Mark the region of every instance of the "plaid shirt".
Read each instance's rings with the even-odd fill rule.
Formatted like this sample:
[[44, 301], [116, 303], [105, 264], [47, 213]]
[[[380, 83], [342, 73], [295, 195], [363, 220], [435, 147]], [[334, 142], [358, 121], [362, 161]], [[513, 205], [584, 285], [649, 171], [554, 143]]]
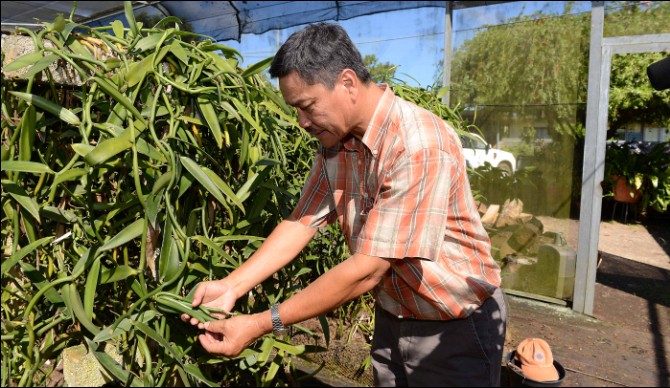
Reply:
[[408, 318], [445, 320], [466, 317], [487, 299], [500, 284], [500, 268], [490, 255], [490, 240], [482, 225], [469, 185], [460, 140], [451, 125], [426, 110], [399, 98], [387, 87], [362, 140], [350, 136], [337, 147], [327, 148], [320, 147], [293, 216], [305, 225], [316, 227], [339, 221], [351, 252], [393, 259], [391, 268], [373, 291], [379, 305], [392, 314]]

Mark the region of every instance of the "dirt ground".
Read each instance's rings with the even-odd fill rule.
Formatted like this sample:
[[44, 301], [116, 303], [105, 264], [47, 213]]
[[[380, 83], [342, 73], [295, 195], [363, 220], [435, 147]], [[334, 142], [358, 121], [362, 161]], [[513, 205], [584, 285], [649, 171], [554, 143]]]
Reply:
[[[545, 339], [551, 346], [555, 359], [567, 370], [560, 386], [654, 386], [667, 387], [670, 383], [670, 272], [670, 221], [666, 218], [635, 222], [606, 221], [600, 224], [599, 245], [602, 260], [597, 273], [593, 317], [576, 313], [568, 306], [562, 306], [508, 294], [507, 301], [509, 314], [505, 353], [512, 351], [525, 338], [536, 337]], [[312, 386], [373, 386], [370, 368], [360, 371], [369, 349], [365, 338], [358, 332], [347, 345], [345, 339], [332, 341], [327, 352], [316, 356], [313, 361], [327, 364], [318, 374], [318, 379], [307, 380], [302, 384]], [[559, 220], [543, 217], [544, 231], [562, 231], [569, 245], [576, 249], [578, 222], [574, 220]], [[301, 363], [299, 369], [307, 372], [315, 370], [317, 364]], [[510, 385], [503, 363], [502, 386]], [[316, 331], [320, 331], [318, 321], [313, 321], [310, 326]]]

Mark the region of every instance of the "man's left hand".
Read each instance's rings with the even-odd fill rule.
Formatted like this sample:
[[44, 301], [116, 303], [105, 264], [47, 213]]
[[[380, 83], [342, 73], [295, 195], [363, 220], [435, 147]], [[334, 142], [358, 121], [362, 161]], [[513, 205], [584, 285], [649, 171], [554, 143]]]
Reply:
[[258, 315], [239, 315], [231, 318], [216, 321], [206, 322], [202, 325], [205, 332], [199, 335], [200, 342], [204, 349], [210, 353], [230, 357], [234, 357], [238, 355], [255, 340], [264, 334], [257, 321]]

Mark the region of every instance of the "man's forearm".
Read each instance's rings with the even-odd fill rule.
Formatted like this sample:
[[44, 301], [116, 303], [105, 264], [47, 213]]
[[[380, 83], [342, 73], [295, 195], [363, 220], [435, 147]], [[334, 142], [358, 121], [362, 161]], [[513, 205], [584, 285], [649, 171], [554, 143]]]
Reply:
[[[381, 258], [362, 255], [354, 255], [321, 276], [306, 288], [280, 304], [279, 311], [282, 322], [286, 325], [294, 324], [317, 316], [333, 310], [344, 303], [357, 297], [374, 288], [379, 282], [384, 274], [390, 267], [390, 262]], [[271, 331], [271, 325], [268, 329], [267, 324], [270, 320], [269, 311], [259, 314], [260, 324], [266, 327], [267, 332]]]
[[296, 221], [285, 220], [280, 223], [251, 257], [227, 277], [226, 281], [234, 287], [238, 298], [275, 273], [294, 259], [313, 237], [317, 229], [307, 227]]

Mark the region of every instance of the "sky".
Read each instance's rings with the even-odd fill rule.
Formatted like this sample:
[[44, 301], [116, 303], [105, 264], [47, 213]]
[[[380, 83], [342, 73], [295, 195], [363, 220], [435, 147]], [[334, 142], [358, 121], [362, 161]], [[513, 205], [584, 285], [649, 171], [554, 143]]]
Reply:
[[[441, 65], [443, 57], [445, 22], [445, 8], [419, 8], [407, 10], [396, 11], [358, 17], [338, 22], [349, 34], [363, 56], [374, 53], [380, 63], [389, 63], [397, 65], [396, 77], [414, 86], [430, 86], [441, 77]], [[518, 1], [483, 7], [475, 7], [453, 11], [452, 19], [453, 29], [452, 47], [454, 51], [466, 40], [472, 38], [480, 27], [487, 25], [496, 25], [509, 18], [520, 14], [527, 15], [540, 11], [544, 14], [559, 14], [563, 12], [565, 1]], [[304, 27], [304, 25], [292, 28], [260, 34], [243, 34], [241, 42], [233, 41], [220, 42], [240, 51], [243, 57], [242, 68], [274, 55], [278, 48], [292, 33]], [[591, 1], [580, 1], [576, 3], [572, 13], [590, 11]]]

